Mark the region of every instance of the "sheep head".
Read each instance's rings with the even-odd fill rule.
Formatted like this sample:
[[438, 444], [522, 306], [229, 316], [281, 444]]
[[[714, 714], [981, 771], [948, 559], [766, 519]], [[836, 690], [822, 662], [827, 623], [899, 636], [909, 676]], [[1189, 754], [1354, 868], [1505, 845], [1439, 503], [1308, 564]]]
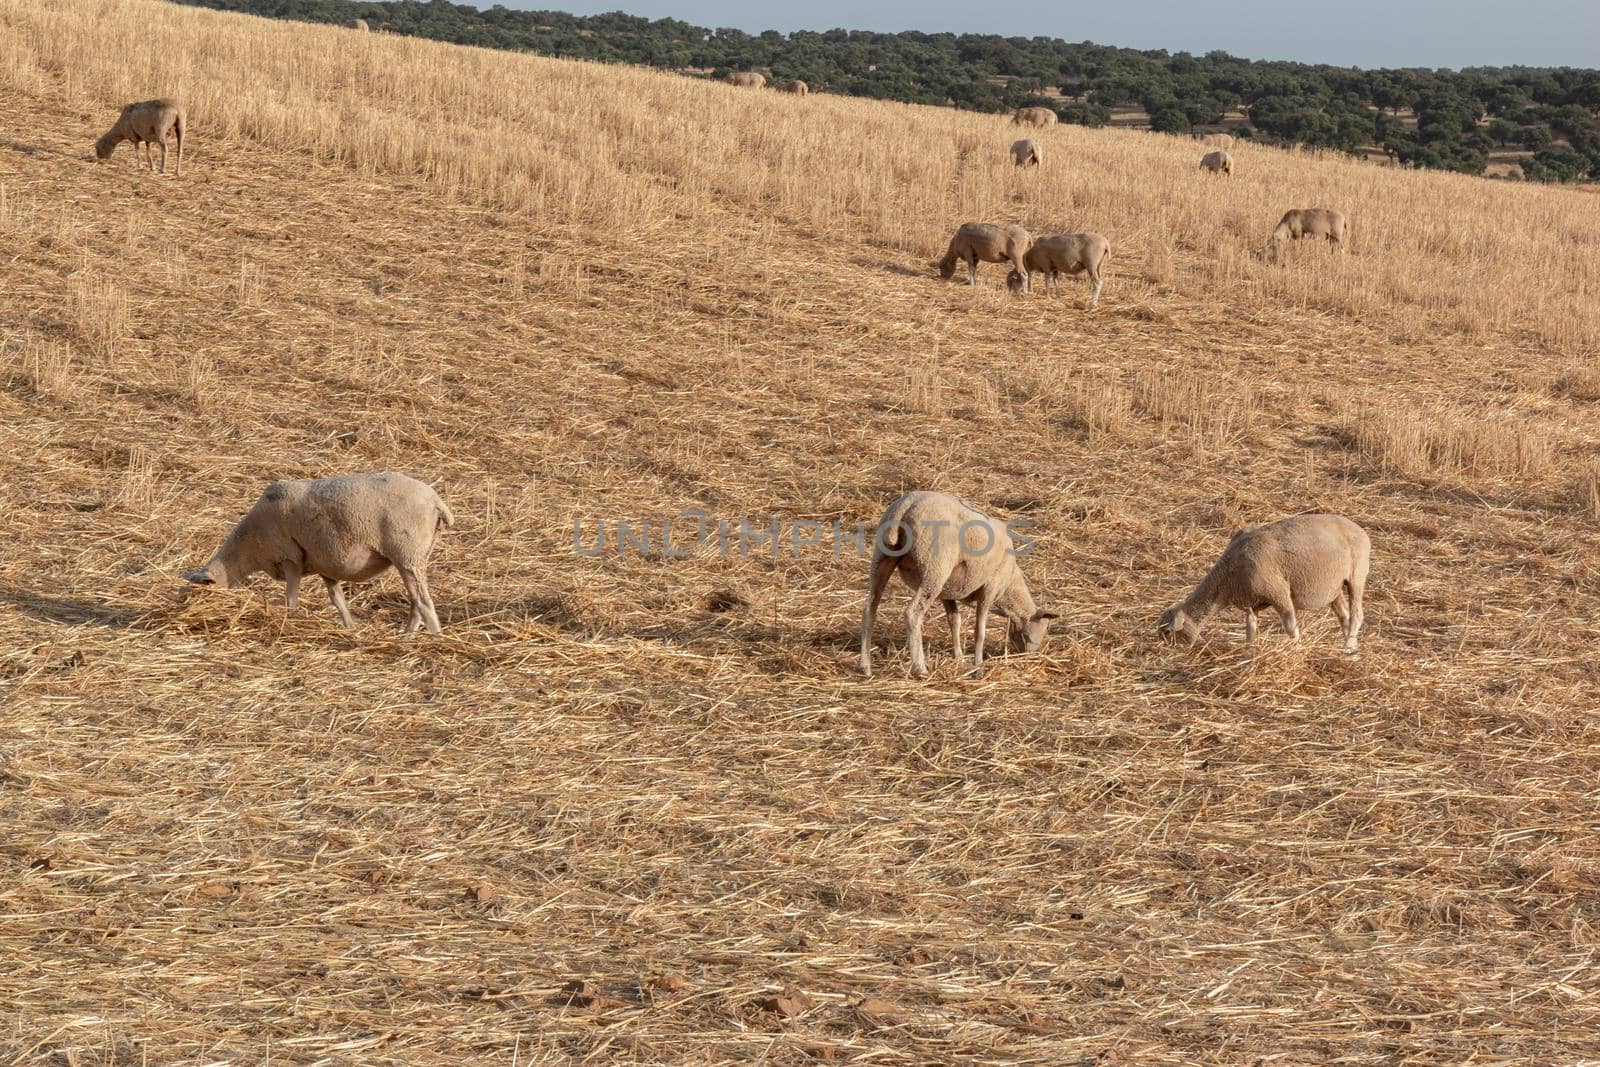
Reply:
[[213, 586], [219, 588], [228, 588], [231, 584], [227, 570], [220, 561], [213, 559], [203, 568], [186, 572], [182, 576], [185, 581], [200, 585]]
[[1026, 290], [1026, 280], [1023, 274], [1013, 268], [1007, 273], [1006, 283], [1008, 290], [1013, 293], [1020, 293]]
[[1199, 621], [1186, 611], [1182, 604], [1168, 608], [1160, 617], [1157, 628], [1158, 635], [1170, 641], [1176, 641], [1180, 635], [1190, 643], [1198, 641], [1200, 633]]
[[1050, 621], [1059, 618], [1059, 614], [1051, 610], [1043, 609], [1035, 612], [1020, 626], [1013, 626], [1010, 631], [1010, 647], [1013, 652], [1035, 653], [1041, 649], [1048, 632]]
[[954, 275], [957, 261], [957, 257], [952, 254], [948, 253], [940, 259], [937, 264], [941, 279], [950, 280]]

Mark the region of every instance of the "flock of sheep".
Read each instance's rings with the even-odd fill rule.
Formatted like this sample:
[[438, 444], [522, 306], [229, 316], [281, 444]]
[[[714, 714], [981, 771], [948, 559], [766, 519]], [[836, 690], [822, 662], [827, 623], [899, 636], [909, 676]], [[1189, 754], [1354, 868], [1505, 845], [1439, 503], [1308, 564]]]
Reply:
[[[1110, 241], [1096, 233], [1063, 234], [1034, 240], [1026, 230], [1014, 224], [966, 223], [959, 227], [938, 264], [942, 278], [951, 279], [959, 263], [967, 263], [969, 282], [975, 286], [978, 262], [1010, 264], [1006, 280], [1010, 292], [1031, 292], [1033, 273], [1046, 275], [1046, 294], [1059, 293], [1059, 275], [1086, 274], [1091, 284], [1090, 308], [1098, 305], [1102, 284], [1101, 271], [1110, 253]], [[1268, 239], [1275, 250], [1289, 240], [1320, 237], [1346, 250], [1348, 224], [1343, 214], [1332, 209], [1312, 208], [1288, 210]], [[1232, 177], [1231, 135], [1213, 134], [1200, 138], [1211, 149], [1201, 157], [1200, 170]], [[1009, 155], [1016, 167], [1040, 166], [1044, 161], [1043, 146], [1029, 137], [1013, 142]], [[1055, 111], [1046, 107], [1023, 107], [1013, 112], [1013, 125], [1047, 127], [1060, 121]]]
[[[380, 473], [274, 483], [268, 486], [203, 567], [183, 575], [191, 583], [224, 589], [264, 572], [285, 583], [286, 606], [294, 611], [302, 578], [320, 576], [343, 627], [353, 626], [342, 585], [372, 579], [392, 566], [398, 571], [412, 606], [405, 632], [442, 630], [427, 584], [427, 565], [437, 534], [455, 522], [449, 507], [430, 486], [400, 473]], [[860, 670], [870, 677], [872, 629], [877, 606], [892, 576], [898, 572], [913, 591], [905, 612], [912, 674], [927, 676], [921, 626], [935, 599], [944, 607], [958, 663], [963, 660], [960, 605], [972, 606], [976, 619], [974, 670], [982, 671], [988, 614], [996, 612], [1006, 620], [1010, 647], [1017, 652], [1038, 651], [1057, 612], [1036, 605], [1007, 528], [950, 494], [918, 490], [891, 503], [877, 527], [861, 629]], [[1298, 612], [1331, 608], [1342, 627], [1345, 652], [1356, 652], [1370, 553], [1368, 537], [1356, 523], [1337, 515], [1309, 514], [1238, 532], [1193, 592], [1160, 616], [1158, 633], [1197, 641], [1203, 621], [1217, 608], [1244, 611], [1247, 642], [1256, 637], [1256, 611], [1274, 609], [1290, 637], [1299, 638]], [[938, 266], [946, 280], [963, 261], [974, 285], [978, 262], [1009, 263], [1008, 289], [1030, 292], [1035, 272], [1059, 292], [1059, 276], [1086, 273], [1092, 286], [1090, 305], [1097, 306], [1110, 243], [1098, 233], [1065, 234], [1033, 240], [1025, 229], [1011, 224], [967, 223], [958, 228]], [[176, 101], [160, 99], [130, 104], [94, 146], [95, 157], [104, 161], [123, 140], [133, 142], [136, 163], [154, 171], [153, 145], [161, 148], [160, 171], [165, 172], [168, 139], [175, 139], [179, 174], [186, 116]], [[1343, 214], [1325, 209], [1295, 209], [1284, 215], [1271, 240], [1322, 238], [1343, 246], [1348, 232]], [[1014, 123], [1046, 127], [1059, 120], [1048, 108], [1022, 108], [1013, 117]], [[1015, 142], [1011, 155], [1018, 165], [1041, 165], [1043, 150], [1030, 139]], [[1231, 175], [1232, 161], [1223, 145], [1202, 158], [1202, 169]], [[727, 77], [735, 85], [761, 87], [765, 77], [751, 71]], [[789, 92], [807, 93], [805, 82], [783, 85]]]
[[[301, 579], [320, 576], [343, 627], [353, 626], [342, 583], [368, 581], [393, 566], [404, 584], [412, 608], [404, 633], [413, 633], [420, 624], [435, 635], [442, 629], [427, 584], [428, 560], [438, 533], [455, 523], [449, 507], [431, 486], [400, 473], [379, 473], [271, 483], [202, 567], [184, 574], [186, 581], [222, 589], [242, 585], [254, 574], [265, 573], [284, 583], [288, 611], [296, 609]], [[961, 604], [972, 606], [975, 618], [974, 672], [983, 669], [988, 616], [992, 611], [1006, 619], [1010, 648], [1017, 652], [1038, 652], [1058, 612], [1038, 606], [1018, 563], [1019, 555], [1008, 528], [966, 502], [943, 492], [915, 491], [889, 504], [875, 530], [860, 640], [860, 670], [870, 678], [873, 626], [878, 604], [896, 572], [913, 591], [905, 612], [912, 674], [927, 676], [922, 625], [935, 600], [944, 607], [957, 661], [962, 661]], [[1357, 524], [1339, 515], [1305, 514], [1235, 533], [1216, 563], [1190, 594], [1159, 617], [1160, 635], [1197, 641], [1205, 619], [1218, 608], [1244, 611], [1247, 643], [1256, 640], [1258, 610], [1274, 609], [1290, 637], [1299, 639], [1298, 613], [1331, 608], [1341, 625], [1346, 653], [1356, 653], [1371, 551], [1368, 536]]]

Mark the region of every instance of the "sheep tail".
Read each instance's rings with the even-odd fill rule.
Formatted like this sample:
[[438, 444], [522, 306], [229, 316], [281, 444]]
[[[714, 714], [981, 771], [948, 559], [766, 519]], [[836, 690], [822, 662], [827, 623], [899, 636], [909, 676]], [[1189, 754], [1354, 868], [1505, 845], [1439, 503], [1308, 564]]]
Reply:
[[453, 527], [455, 520], [452, 512], [442, 499], [436, 495], [436, 505], [438, 513], [436, 529]]

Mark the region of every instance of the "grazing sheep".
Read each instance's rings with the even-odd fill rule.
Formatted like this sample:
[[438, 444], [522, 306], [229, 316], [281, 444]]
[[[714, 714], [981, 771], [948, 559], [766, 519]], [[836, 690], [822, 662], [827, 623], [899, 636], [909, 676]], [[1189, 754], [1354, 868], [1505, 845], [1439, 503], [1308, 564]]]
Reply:
[[1226, 150], [1215, 150], [1205, 154], [1200, 161], [1200, 169], [1223, 174], [1231, 177], [1233, 166], [1231, 156]]
[[340, 583], [369, 580], [393, 565], [400, 574], [413, 607], [405, 632], [412, 633], [421, 621], [432, 634], [441, 630], [427, 584], [426, 568], [437, 531], [454, 524], [453, 514], [436, 492], [426, 484], [396, 472], [280, 482], [269, 485], [244, 517], [238, 522], [204, 568], [184, 574], [186, 581], [225, 588], [240, 585], [252, 574], [264, 571], [285, 582], [288, 610], [295, 610], [302, 575], [323, 576], [327, 591], [344, 627], [353, 625]]
[[758, 72], [735, 72], [727, 75], [725, 79], [729, 84], [742, 87], [761, 89], [766, 83], [766, 77]]
[[934, 600], [943, 602], [958, 663], [963, 657], [960, 628], [960, 603], [974, 604], [976, 613], [975, 670], [982, 671], [987, 618], [991, 609], [1008, 619], [1011, 650], [1033, 652], [1041, 648], [1050, 620], [1059, 617], [1054, 611], [1038, 609], [1016, 561], [1014, 543], [1008, 529], [951, 495], [917, 490], [891, 503], [877, 528], [862, 624], [860, 663], [863, 674], [870, 678], [872, 630], [877, 606], [890, 579], [897, 570], [913, 591], [906, 613], [912, 674], [919, 678], [928, 674], [922, 642], [922, 624]]
[[181, 176], [185, 114], [179, 103], [169, 99], [158, 99], [130, 104], [123, 108], [115, 124], [94, 143], [94, 154], [99, 161], [107, 160], [123, 140], [133, 141], [136, 165], [141, 165], [139, 150], [142, 143], [145, 147], [145, 156], [152, 173], [156, 169], [150, 145], [159, 144], [162, 150], [160, 171], [164, 174], [169, 134], [175, 134], [176, 146], [175, 174]]
[[1340, 211], [1321, 208], [1303, 209], [1291, 209], [1284, 215], [1269, 238], [1271, 245], [1280, 252], [1288, 240], [1299, 240], [1305, 238], [1322, 238], [1338, 246], [1342, 252], [1348, 251], [1348, 221]]
[[802, 96], [807, 95], [809, 91], [809, 86], [804, 80], [793, 80], [785, 83], [781, 86], [781, 91]]
[[1019, 108], [1014, 112], [1012, 121], [1014, 125], [1026, 125], [1040, 127], [1047, 127], [1059, 123], [1059, 116], [1052, 108], [1035, 106]]
[[1023, 139], [1014, 142], [1009, 150], [1015, 166], [1037, 165], [1042, 164], [1042, 147], [1030, 139]]
[[1023, 258], [1026, 277], [1014, 269], [1008, 274], [1007, 285], [1012, 292], [1031, 291], [1031, 275], [1037, 271], [1046, 274], [1046, 295], [1054, 288], [1056, 295], [1060, 293], [1058, 274], [1075, 275], [1086, 272], [1092, 286], [1090, 306], [1097, 307], [1102, 285], [1101, 270], [1110, 253], [1110, 242], [1100, 234], [1082, 233], [1040, 238], [1030, 246]]
[[1331, 607], [1345, 635], [1344, 652], [1355, 653], [1364, 616], [1362, 601], [1370, 564], [1370, 540], [1364, 529], [1345, 517], [1328, 514], [1305, 514], [1235, 533], [1217, 562], [1185, 600], [1165, 611], [1158, 622], [1158, 633], [1169, 638], [1181, 633], [1192, 642], [1198, 639], [1202, 622], [1216, 608], [1244, 609], [1247, 642], [1255, 641], [1257, 611], [1270, 606], [1277, 611], [1287, 633], [1298, 641], [1297, 611]]
[[1235, 138], [1227, 134], [1200, 134], [1197, 139], [1204, 145], [1222, 149], [1231, 148], [1235, 142]]
[[1024, 256], [1031, 243], [1030, 235], [1022, 227], [1008, 224], [967, 223], [960, 226], [951, 240], [945, 254], [938, 262], [940, 276], [947, 280], [952, 279], [958, 262], [966, 262], [969, 268], [969, 282], [976, 286], [976, 270], [978, 261], [997, 263], [1009, 262], [1017, 272], [1024, 271]]
[[362, 32], [368, 32], [369, 28], [368, 23], [363, 19], [357, 18], [351, 20], [346, 23], [346, 27], [350, 29]]

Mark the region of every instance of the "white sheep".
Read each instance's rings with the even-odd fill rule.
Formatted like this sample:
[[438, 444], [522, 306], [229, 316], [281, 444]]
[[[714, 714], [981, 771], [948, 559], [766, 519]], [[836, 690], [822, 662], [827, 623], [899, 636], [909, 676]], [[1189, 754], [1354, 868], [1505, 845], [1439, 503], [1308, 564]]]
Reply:
[[1342, 253], [1348, 251], [1348, 221], [1342, 213], [1336, 210], [1320, 208], [1290, 209], [1282, 218], [1268, 239], [1271, 246], [1281, 253], [1287, 241], [1307, 238], [1324, 239], [1337, 246]]
[[963, 659], [960, 625], [960, 603], [972, 604], [976, 610], [975, 670], [982, 671], [987, 618], [991, 609], [1008, 619], [1012, 651], [1035, 652], [1041, 647], [1056, 612], [1038, 609], [1015, 558], [1018, 550], [1007, 525], [996, 522], [955, 497], [941, 492], [913, 491], [888, 506], [875, 534], [868, 590], [862, 621], [860, 668], [870, 678], [872, 631], [877, 605], [896, 570], [913, 591], [906, 613], [912, 674], [922, 678], [928, 674], [922, 640], [922, 624], [935, 599], [943, 603], [958, 663]]
[[1182, 633], [1191, 643], [1198, 639], [1203, 620], [1216, 608], [1244, 610], [1247, 642], [1254, 642], [1257, 628], [1256, 612], [1270, 607], [1276, 610], [1288, 635], [1299, 640], [1297, 612], [1331, 607], [1345, 635], [1344, 652], [1355, 653], [1364, 616], [1363, 596], [1370, 565], [1370, 542], [1365, 530], [1347, 518], [1330, 514], [1303, 514], [1235, 533], [1217, 562], [1185, 600], [1165, 611], [1158, 622], [1158, 633], [1170, 638]]
[[1012, 120], [1013, 125], [1026, 125], [1040, 127], [1047, 127], [1059, 123], [1059, 115], [1052, 108], [1036, 106], [1018, 108], [1014, 113]]
[[164, 174], [169, 134], [176, 134], [176, 159], [175, 174], [181, 177], [185, 115], [183, 108], [175, 101], [168, 99], [157, 99], [130, 104], [124, 107], [114, 125], [94, 143], [95, 157], [101, 161], [108, 159], [123, 140], [133, 141], [136, 165], [140, 165], [139, 146], [144, 144], [146, 159], [153, 173], [155, 167], [150, 145], [159, 144], [162, 151], [160, 169]]
[[1042, 147], [1030, 139], [1021, 139], [1013, 143], [1010, 150], [1011, 158], [1016, 166], [1038, 165], [1042, 164], [1043, 154]]
[[735, 86], [760, 89], [767, 83], [764, 75], [758, 72], [735, 72], [727, 75], [725, 79], [727, 83]]
[[1196, 134], [1196, 139], [1202, 144], [1213, 147], [1223, 149], [1231, 148], [1235, 142], [1235, 138], [1227, 134]]
[[1233, 165], [1230, 153], [1223, 150], [1214, 150], [1205, 154], [1202, 158], [1199, 165], [1200, 169], [1209, 171], [1215, 174], [1224, 174], [1231, 177], [1233, 170]]
[[1079, 233], [1040, 238], [1030, 246], [1023, 258], [1025, 275], [1014, 268], [1007, 276], [1007, 286], [1012, 292], [1031, 291], [1032, 273], [1041, 272], [1046, 276], [1046, 295], [1054, 288], [1056, 295], [1060, 293], [1058, 276], [1062, 274], [1073, 275], [1086, 272], [1092, 286], [1090, 306], [1097, 307], [1102, 285], [1101, 271], [1111, 251], [1109, 241], [1103, 236], [1093, 233]]
[[449, 508], [429, 485], [396, 472], [280, 482], [269, 485], [202, 569], [183, 574], [186, 581], [223, 588], [238, 586], [253, 574], [264, 571], [285, 582], [288, 610], [296, 609], [300, 579], [309, 574], [323, 577], [327, 592], [345, 628], [353, 625], [340, 583], [366, 581], [394, 565], [406, 589], [413, 608], [405, 633], [413, 633], [420, 621], [431, 634], [441, 630], [427, 584], [426, 568], [437, 532], [455, 522]]
[[806, 96], [809, 92], [809, 86], [804, 80], [793, 80], [785, 83], [781, 86], [781, 91], [795, 95]]
[[356, 18], [349, 20], [346, 24], [346, 28], [362, 32], [369, 32], [369, 25], [364, 19]]
[[966, 262], [969, 269], [969, 283], [976, 285], [977, 262], [1008, 263], [1019, 273], [1024, 271], [1024, 256], [1032, 241], [1026, 230], [1019, 226], [1011, 224], [968, 223], [960, 226], [948, 245], [946, 253], [938, 262], [940, 276], [947, 280], [952, 279], [958, 262]]

